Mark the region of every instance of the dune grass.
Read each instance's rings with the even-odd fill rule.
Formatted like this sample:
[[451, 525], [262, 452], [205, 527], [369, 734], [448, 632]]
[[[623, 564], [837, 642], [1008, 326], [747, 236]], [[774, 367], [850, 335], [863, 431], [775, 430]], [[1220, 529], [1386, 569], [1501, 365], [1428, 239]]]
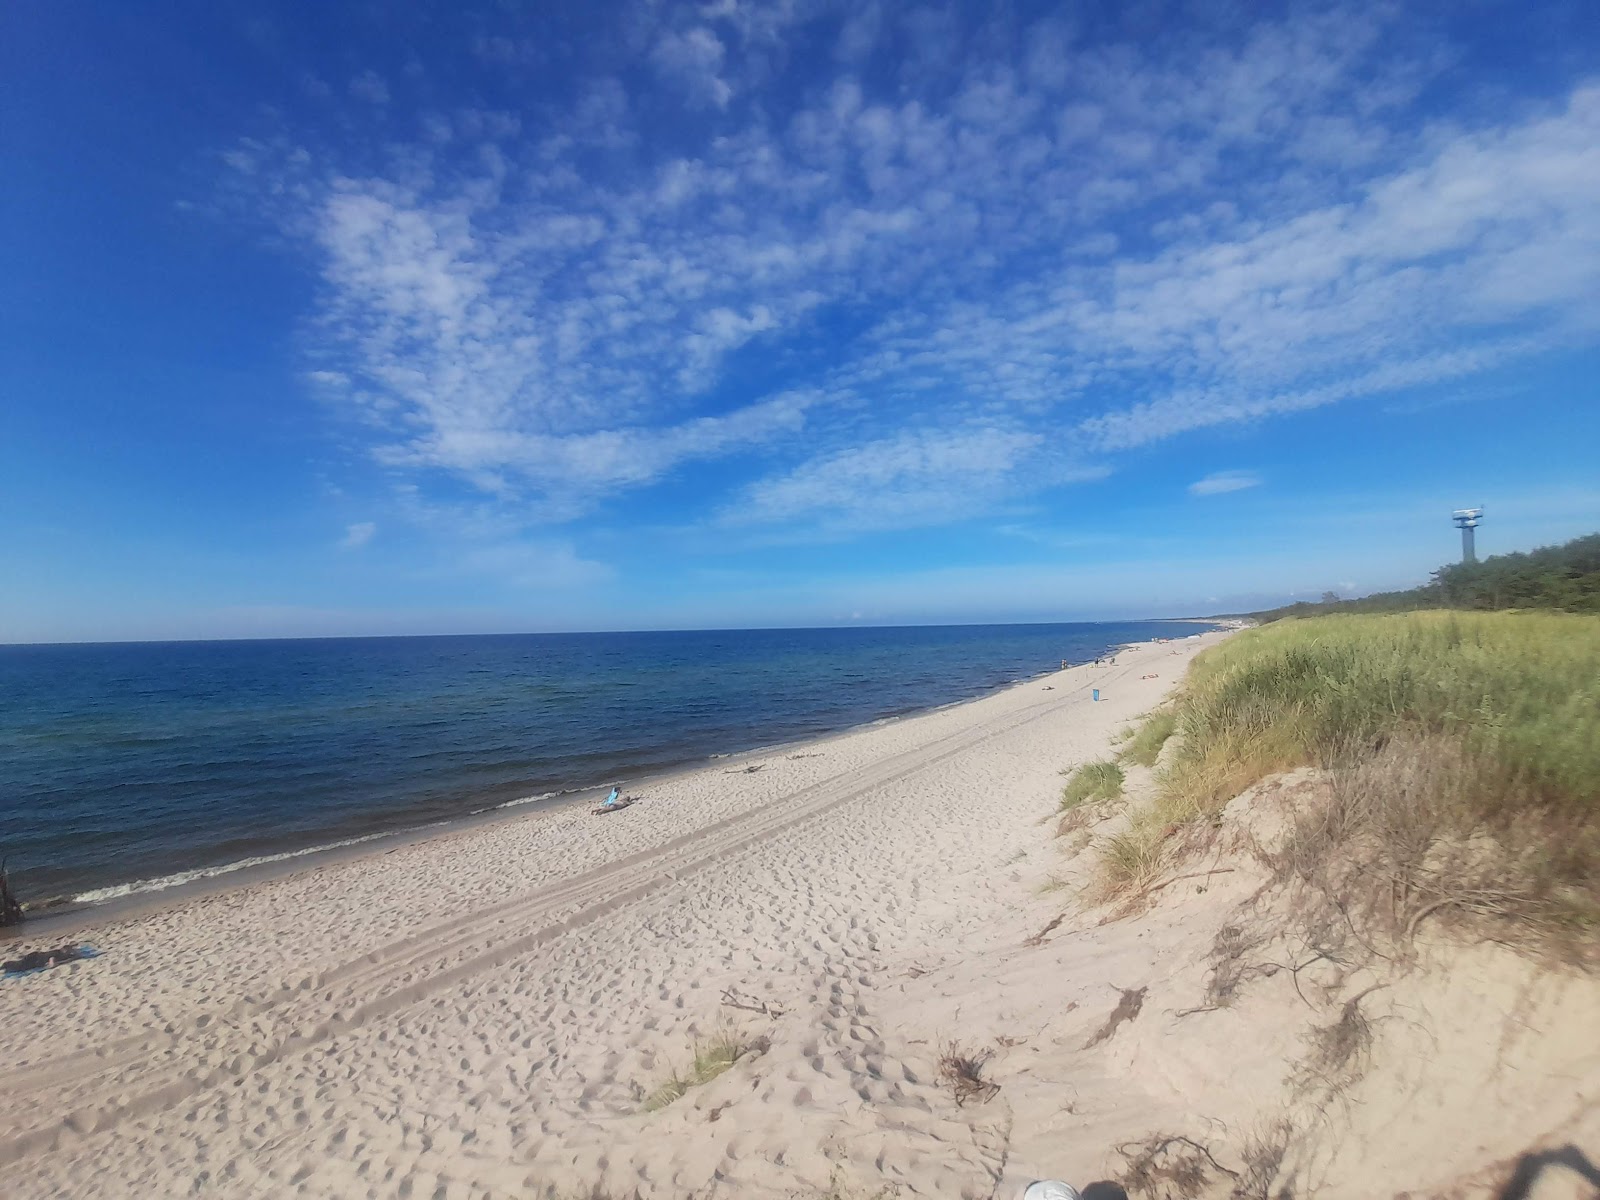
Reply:
[[1189, 677], [1176, 722], [1184, 738], [1163, 794], [1174, 815], [1207, 815], [1266, 773], [1303, 765], [1336, 766], [1377, 747], [1398, 732], [1459, 740], [1498, 775], [1498, 790], [1596, 814], [1600, 788], [1600, 619], [1557, 613], [1425, 613], [1340, 616], [1286, 623], [1244, 633], [1198, 658]]
[[1154, 766], [1164, 746], [1177, 729], [1177, 716], [1172, 710], [1162, 710], [1150, 714], [1130, 736], [1118, 756], [1121, 761], [1148, 767]]
[[766, 1048], [763, 1040], [750, 1038], [731, 1028], [718, 1029], [708, 1040], [695, 1042], [690, 1063], [686, 1070], [671, 1069], [668, 1074], [645, 1098], [643, 1108], [652, 1112], [665, 1108], [684, 1096], [692, 1088], [709, 1082], [727, 1071], [741, 1059]]
[[1301, 873], [1313, 871], [1332, 848], [1358, 849], [1367, 870], [1411, 900], [1411, 914], [1447, 906], [1600, 936], [1600, 618], [1575, 613], [1420, 613], [1334, 616], [1281, 623], [1243, 633], [1195, 659], [1173, 717], [1182, 739], [1155, 801], [1101, 858], [1107, 891], [1136, 886], [1173, 832], [1213, 823], [1230, 799], [1268, 774], [1308, 764], [1333, 771], [1334, 801], [1296, 829], [1295, 847]]
[[1076, 808], [1086, 803], [1113, 800], [1121, 795], [1124, 779], [1124, 771], [1116, 762], [1103, 761], [1086, 764], [1078, 768], [1069, 779], [1063, 790], [1060, 807], [1063, 811]]
[[1126, 830], [1108, 838], [1099, 851], [1098, 873], [1090, 894], [1105, 899], [1137, 892], [1154, 882], [1160, 871], [1164, 857], [1164, 840], [1159, 828], [1142, 819], [1136, 819]]

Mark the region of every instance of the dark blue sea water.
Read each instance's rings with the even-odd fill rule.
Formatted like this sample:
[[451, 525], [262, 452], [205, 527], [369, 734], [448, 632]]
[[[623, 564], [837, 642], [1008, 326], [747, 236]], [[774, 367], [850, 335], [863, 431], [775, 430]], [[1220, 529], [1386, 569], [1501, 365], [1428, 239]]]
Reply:
[[1174, 634], [1171, 624], [1133, 623], [21, 646], [0, 646], [0, 853], [9, 856], [13, 882], [25, 901], [106, 893], [265, 856], [441, 821], [524, 797], [569, 791], [953, 702], [1132, 641]]

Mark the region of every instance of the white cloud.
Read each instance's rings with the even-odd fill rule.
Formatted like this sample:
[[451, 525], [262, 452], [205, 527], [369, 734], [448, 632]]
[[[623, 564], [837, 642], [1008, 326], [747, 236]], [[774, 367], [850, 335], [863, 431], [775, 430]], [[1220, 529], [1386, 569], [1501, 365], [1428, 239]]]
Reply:
[[341, 548], [348, 550], [358, 549], [370, 542], [377, 530], [377, 524], [371, 521], [354, 523], [348, 525], [344, 536], [339, 543]]
[[390, 93], [388, 86], [375, 72], [368, 70], [353, 78], [348, 86], [349, 94], [354, 98], [372, 104], [381, 106], [389, 103]]
[[732, 525], [800, 523], [829, 532], [870, 530], [939, 523], [978, 515], [1015, 490], [1014, 474], [1043, 443], [1041, 434], [980, 426], [948, 432], [912, 431], [812, 459], [786, 473], [753, 483], [723, 514], [724, 523]]
[[491, 575], [516, 588], [535, 591], [577, 589], [610, 581], [615, 575], [613, 569], [602, 563], [582, 558], [570, 543], [558, 541], [513, 541], [468, 549], [459, 559], [459, 566], [466, 571]]
[[1228, 493], [1260, 486], [1262, 480], [1253, 473], [1242, 471], [1225, 471], [1211, 474], [1189, 485], [1188, 490], [1192, 496], [1208, 496]]
[[[1600, 334], [1600, 87], [1582, 86], [1543, 110], [1504, 105], [1494, 122], [1421, 124], [1408, 102], [1440, 64], [1408, 53], [1398, 10], [1330, 10], [1217, 35], [1173, 30], [1133, 46], [1059, 23], [982, 38], [955, 13], [893, 15], [869, 5], [844, 18], [798, 4], [631, 10], [604, 74], [572, 81], [568, 106], [524, 114], [468, 108], [422, 114], [416, 140], [313, 149], [292, 138], [243, 142], [228, 155], [243, 191], [316, 254], [325, 292], [310, 333], [308, 376], [369, 421], [378, 460], [424, 484], [442, 472], [532, 522], [578, 517], [622, 489], [650, 486], [693, 462], [757, 454], [733, 492], [705, 500], [720, 522], [854, 531], [952, 521], [1105, 467], [1104, 456], [1204, 427], [1255, 422], [1354, 399], [1469, 378]], [[486, 34], [475, 62], [510, 88], [523, 33]], [[789, 30], [828, 19], [830, 58], [810, 64], [786, 58]], [[892, 86], [861, 63], [898, 62]]]
[[715, 33], [705, 27], [697, 27], [681, 33], [669, 32], [663, 35], [652, 52], [652, 60], [662, 75], [680, 86], [691, 103], [725, 108], [732, 95], [732, 87], [719, 76], [724, 56], [724, 46]]

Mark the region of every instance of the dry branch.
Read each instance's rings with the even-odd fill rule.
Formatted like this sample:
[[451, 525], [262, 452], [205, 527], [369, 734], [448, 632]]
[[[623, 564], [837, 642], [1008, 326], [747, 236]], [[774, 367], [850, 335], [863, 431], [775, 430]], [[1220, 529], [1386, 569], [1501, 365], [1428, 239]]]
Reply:
[[757, 1013], [774, 1019], [784, 1016], [786, 1010], [774, 1004], [740, 992], [731, 986], [723, 990], [721, 1002], [723, 1006]]

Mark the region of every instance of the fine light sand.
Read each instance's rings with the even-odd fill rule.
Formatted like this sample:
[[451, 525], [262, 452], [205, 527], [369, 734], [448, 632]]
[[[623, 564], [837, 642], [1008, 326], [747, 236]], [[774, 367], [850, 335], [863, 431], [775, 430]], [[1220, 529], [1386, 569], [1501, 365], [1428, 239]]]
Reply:
[[[661, 780], [627, 811], [600, 819], [580, 807], [527, 815], [213, 895], [85, 932], [104, 956], [0, 985], [0, 1191], [9, 1196], [155, 1196], [1014, 1197], [1032, 1177], [1087, 1179], [1124, 1173], [1144, 1140], [1177, 1135], [1207, 1147], [1223, 1171], [1193, 1194], [1225, 1196], [1286, 1113], [1317, 1134], [1294, 1144], [1301, 1196], [1483, 1195], [1499, 1161], [1532, 1146], [1596, 1136], [1595, 988], [1483, 949], [1400, 979], [1312, 963], [1303, 971], [1256, 969], [1239, 1003], [1203, 1012], [1219, 929], [1236, 927], [1262, 880], [1246, 849], [1156, 893], [1154, 909], [1112, 920], [1041, 884], [1082, 884], [1089, 864], [1050, 835], [1063, 770], [1106, 754], [1120, 729], [1161, 701], [1211, 634], [1125, 649], [1111, 666], [1072, 668], [962, 705]], [[1388, 1067], [1354, 1078], [1335, 1101], [1303, 1085], [1308, 1042], [1362, 987]], [[648, 1112], [643, 1099], [703, 1041], [731, 1031], [766, 1045], [666, 1108]], [[980, 1055], [998, 1092], [958, 1105], [938, 1066], [952, 1043]], [[1438, 1072], [1440, 1037], [1472, 1043], [1451, 1075]], [[1099, 1037], [1125, 993], [1143, 989], [1138, 1014]], [[1248, 797], [1232, 818], [1241, 847], [1259, 816]], [[1254, 943], [1266, 954], [1293, 955], [1267, 932]]]

